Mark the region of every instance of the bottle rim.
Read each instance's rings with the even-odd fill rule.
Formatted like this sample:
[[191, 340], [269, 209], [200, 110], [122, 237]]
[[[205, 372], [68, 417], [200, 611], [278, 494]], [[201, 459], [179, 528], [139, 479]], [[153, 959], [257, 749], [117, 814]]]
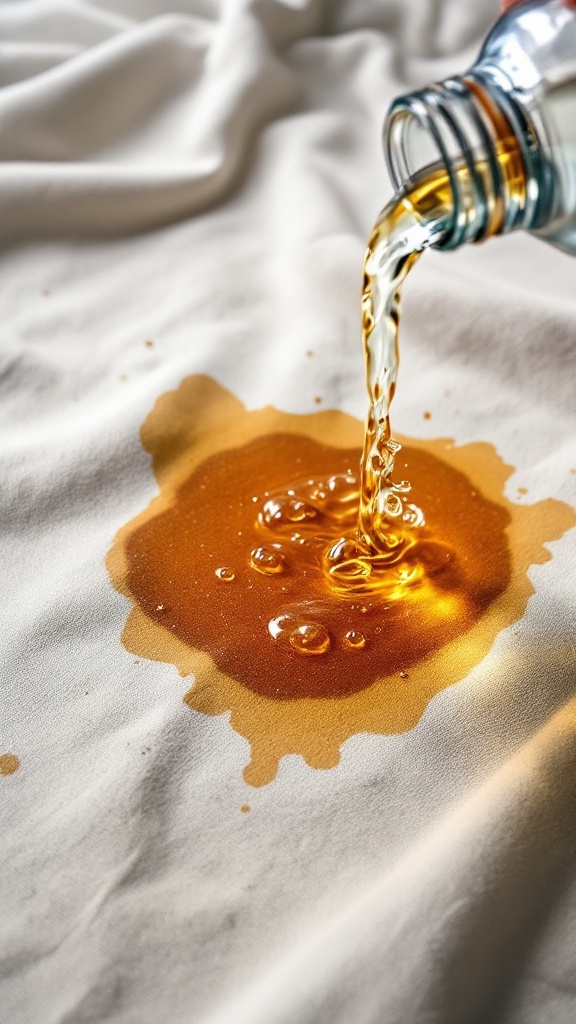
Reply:
[[535, 199], [533, 190], [517, 188], [513, 192], [497, 153], [498, 145], [506, 144], [517, 149], [516, 175], [528, 181], [526, 153], [520, 124], [510, 104], [496, 103], [480, 77], [471, 73], [466, 76], [450, 79], [394, 100], [384, 124], [384, 152], [389, 174], [396, 191], [411, 189], [434, 170], [444, 172], [448, 178], [452, 194], [452, 215], [446, 221], [446, 230], [441, 238], [432, 244], [437, 248], [454, 248], [468, 241], [475, 241], [525, 225], [531, 219]]

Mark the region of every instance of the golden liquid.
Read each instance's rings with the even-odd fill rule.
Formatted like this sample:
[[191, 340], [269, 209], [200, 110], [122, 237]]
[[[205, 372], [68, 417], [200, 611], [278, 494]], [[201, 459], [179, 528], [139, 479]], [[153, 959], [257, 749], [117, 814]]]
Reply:
[[[386, 209], [377, 224], [367, 251], [363, 300], [363, 332], [370, 406], [361, 459], [361, 425], [336, 410], [295, 417], [268, 408], [249, 412], [208, 377], [192, 377], [160, 398], [141, 430], [143, 445], [151, 454], [160, 492], [148, 508], [120, 530], [107, 561], [113, 583], [133, 604], [122, 640], [136, 655], [172, 663], [196, 680], [184, 699], [190, 708], [211, 716], [229, 712], [232, 727], [251, 742], [252, 759], [245, 771], [245, 780], [257, 786], [272, 780], [282, 755], [299, 752], [315, 768], [336, 765], [342, 741], [357, 732], [395, 732], [414, 727], [433, 694], [461, 678], [485, 656], [499, 630], [520, 618], [532, 589], [526, 574], [529, 566], [551, 557], [542, 545], [575, 524], [573, 511], [556, 501], [516, 507], [502, 495], [510, 471], [488, 444], [456, 447], [446, 440], [400, 444], [391, 438], [389, 414], [398, 368], [399, 288], [408, 271], [449, 211], [451, 191], [446, 177], [436, 176]], [[498, 230], [498, 210], [493, 210], [492, 228]], [[514, 182], [512, 158], [506, 165]]]
[[[419, 255], [444, 229], [451, 215], [452, 186], [447, 172], [434, 172], [408, 194], [394, 199], [381, 214], [366, 249], [362, 302], [362, 328], [369, 406], [359, 470], [357, 453], [316, 446], [307, 437], [265, 437], [244, 448], [219, 453], [202, 465], [179, 492], [171, 511], [148, 525], [146, 535], [132, 538], [128, 552], [133, 566], [128, 583], [148, 613], [190, 645], [208, 650], [220, 668], [258, 692], [285, 698], [297, 695], [340, 695], [365, 687], [380, 673], [405, 669], [471, 625], [509, 581], [509, 559], [505, 537], [506, 515], [481, 497], [468, 480], [416, 452], [411, 452], [411, 472], [418, 483], [416, 502], [406, 475], [395, 481], [393, 474], [401, 445], [391, 437], [389, 410], [397, 381], [400, 286]], [[484, 537], [480, 556], [472, 550], [479, 534]], [[169, 565], [169, 593], [162, 581]], [[202, 594], [201, 608], [193, 595]]]
[[[283, 536], [283, 573], [262, 573], [251, 563], [251, 552], [279, 541], [263, 529], [258, 513], [269, 499], [285, 492], [286, 479], [326, 479], [358, 466], [363, 434], [361, 422], [334, 409], [297, 417], [271, 408], [247, 411], [236, 398], [208, 377], [192, 376], [158, 399], [141, 429], [142, 447], [150, 453], [159, 495], [119, 531], [106, 562], [114, 586], [129, 599], [130, 610], [122, 637], [123, 645], [136, 656], [174, 664], [183, 676], [194, 676], [184, 699], [189, 708], [204, 715], [229, 715], [231, 728], [248, 740], [252, 755], [243, 775], [252, 786], [270, 783], [284, 754], [300, 754], [311, 767], [328, 768], [337, 763], [342, 742], [356, 733], [397, 733], [415, 726], [433, 695], [465, 676], [488, 653], [498, 632], [520, 618], [533, 589], [526, 571], [551, 557], [544, 545], [575, 524], [574, 511], [558, 501], [515, 504], [503, 496], [511, 471], [489, 444], [454, 445], [447, 439], [407, 442], [401, 453], [401, 471], [414, 479], [414, 500], [427, 510], [429, 534], [455, 552], [443, 572], [425, 577], [421, 585], [403, 589], [403, 599], [380, 604], [352, 595], [336, 595], [326, 581], [322, 560], [313, 558], [313, 548]], [[295, 604], [328, 628], [332, 645], [324, 655], [306, 657], [270, 636], [269, 623], [281, 610]], [[226, 582], [215, 575], [220, 568], [232, 569], [235, 579]], [[339, 535], [342, 525], [336, 518], [321, 525]]]
[[[259, 694], [282, 700], [298, 697], [340, 697], [368, 687], [379, 675], [404, 671], [472, 626], [510, 581], [511, 565], [506, 533], [510, 518], [508, 511], [482, 495], [465, 474], [431, 454], [408, 446], [402, 450], [414, 478], [417, 501], [431, 510], [429, 523], [380, 587], [335, 590], [326, 575], [325, 550], [337, 544], [343, 530], [355, 533], [358, 503], [358, 449], [338, 449], [302, 435], [279, 433], [260, 436], [236, 449], [220, 451], [205, 459], [178, 489], [169, 508], [152, 518], [126, 540], [127, 586], [147, 615], [190, 647], [208, 651], [219, 669]], [[286, 489], [283, 482], [300, 476], [302, 483]]]
[[[365, 258], [362, 300], [362, 332], [369, 403], [362, 458], [358, 534], [359, 558], [371, 568], [376, 586], [381, 578], [380, 567], [386, 572], [389, 565], [402, 558], [403, 550], [411, 547], [425, 516], [424, 511], [408, 499], [411, 487], [407, 480], [393, 481], [394, 462], [400, 446], [391, 438], [390, 407], [396, 390], [399, 360], [398, 337], [402, 283], [423, 250], [441, 237], [450, 221], [453, 209], [453, 187], [447, 170], [432, 170], [409, 192], [393, 199], [382, 212], [369, 240]], [[508, 204], [523, 204], [525, 196], [525, 177], [521, 156], [515, 139], [503, 137], [495, 149]], [[483, 182], [487, 201], [488, 234], [500, 231], [504, 211], [502, 201], [490, 203], [489, 197], [493, 194], [488, 164], [478, 163], [474, 169]], [[473, 189], [468, 168], [464, 165], [455, 171], [463, 206], [473, 202]]]
[[[390, 409], [397, 382], [399, 355], [400, 290], [405, 278], [423, 250], [444, 233], [452, 215], [453, 186], [446, 170], [434, 171], [408, 193], [394, 198], [380, 215], [366, 250], [362, 298], [362, 333], [369, 404], [359, 475], [353, 461], [344, 473], [294, 480], [260, 509], [259, 520], [269, 542], [267, 547], [257, 549], [259, 562], [251, 554], [251, 566], [262, 573], [280, 574], [287, 566], [279, 548], [291, 541], [290, 564], [294, 572], [305, 571], [310, 548], [321, 562], [329, 593], [339, 598], [369, 597], [373, 608], [401, 600], [412, 589], [423, 593], [457, 553], [448, 545], [447, 523], [433, 531], [427, 523], [426, 507], [413, 500], [412, 487], [406, 476], [394, 479], [395, 461], [401, 447], [391, 436]], [[327, 625], [328, 613], [316, 607], [313, 616], [303, 608], [281, 607], [268, 624], [271, 637], [307, 657], [327, 654], [333, 642]], [[503, 139], [497, 151], [508, 194], [519, 200], [524, 186], [523, 168], [516, 144]], [[357, 624], [347, 642], [348, 648], [364, 651], [367, 641]], [[457, 172], [459, 193], [466, 195], [471, 188], [468, 169], [463, 167]], [[487, 195], [489, 167], [480, 163], [475, 170], [485, 181]], [[497, 230], [501, 210], [491, 210], [490, 230]], [[447, 493], [444, 498], [448, 518], [453, 501]]]

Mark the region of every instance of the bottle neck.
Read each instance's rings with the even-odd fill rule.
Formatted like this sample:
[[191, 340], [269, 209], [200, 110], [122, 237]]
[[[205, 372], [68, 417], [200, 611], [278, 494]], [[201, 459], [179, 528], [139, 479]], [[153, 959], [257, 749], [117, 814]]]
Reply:
[[432, 176], [444, 175], [450, 196], [449, 211], [440, 238], [433, 244], [438, 248], [455, 248], [469, 241], [477, 241], [522, 227], [529, 229], [540, 216], [540, 146], [531, 125], [520, 107], [484, 75], [473, 71], [464, 76], [452, 78], [396, 100], [390, 109], [384, 127], [384, 145], [389, 174], [396, 190], [418, 195], [418, 186]]

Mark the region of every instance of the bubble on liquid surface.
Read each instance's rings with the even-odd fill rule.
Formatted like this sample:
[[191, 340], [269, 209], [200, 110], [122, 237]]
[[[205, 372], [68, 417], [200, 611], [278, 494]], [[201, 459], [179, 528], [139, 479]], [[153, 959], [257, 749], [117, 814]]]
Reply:
[[331, 643], [329, 632], [322, 623], [311, 620], [307, 620], [290, 613], [282, 613], [269, 621], [268, 630], [273, 639], [286, 647], [302, 655], [321, 655], [330, 651]]
[[360, 650], [364, 648], [366, 644], [366, 638], [362, 632], [353, 629], [347, 631], [344, 637], [345, 646], [355, 650]]
[[215, 574], [218, 578], [224, 582], [232, 582], [235, 578], [235, 574], [233, 569], [229, 567], [220, 567], [215, 570]]
[[284, 558], [278, 551], [273, 548], [267, 547], [258, 547], [251, 551], [249, 559], [250, 566], [258, 572], [268, 576], [279, 575], [285, 571], [286, 565]]
[[259, 514], [259, 519], [263, 526], [274, 529], [291, 527], [295, 523], [303, 523], [316, 517], [316, 509], [307, 502], [299, 499], [292, 492], [279, 495], [268, 499], [264, 504]]

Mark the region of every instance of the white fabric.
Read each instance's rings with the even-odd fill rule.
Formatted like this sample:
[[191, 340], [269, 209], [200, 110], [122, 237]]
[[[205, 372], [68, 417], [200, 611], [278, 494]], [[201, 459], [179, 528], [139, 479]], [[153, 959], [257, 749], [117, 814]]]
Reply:
[[[468, 66], [497, 10], [496, 0], [174, 0], [5, 0], [0, 5], [0, 484], [3, 598], [0, 751], [19, 755], [20, 770], [1, 778], [0, 1018], [9, 1024], [397, 1024], [567, 1024], [576, 1018], [575, 732], [574, 531], [552, 545], [553, 559], [530, 572], [536, 591], [520, 624], [499, 635], [489, 656], [463, 681], [436, 696], [415, 730], [398, 736], [353, 736], [335, 769], [315, 772], [294, 756], [283, 759], [276, 781], [255, 791], [241, 780], [248, 747], [226, 720], [193, 714], [181, 701], [187, 685], [172, 666], [133, 659], [119, 643], [128, 605], [111, 587], [103, 562], [116, 530], [146, 505], [157, 488], [137, 431], [159, 395], [191, 373], [209, 373], [251, 408], [270, 404], [295, 412], [314, 410], [314, 396], [363, 418], [365, 400], [358, 330], [358, 290], [364, 245], [378, 209], [390, 193], [380, 149], [380, 122], [393, 95]], [[517, 470], [509, 487], [528, 486], [530, 499], [574, 500], [575, 261], [523, 235], [453, 254], [427, 254], [406, 286], [401, 375], [393, 422], [401, 434], [490, 441]]]

